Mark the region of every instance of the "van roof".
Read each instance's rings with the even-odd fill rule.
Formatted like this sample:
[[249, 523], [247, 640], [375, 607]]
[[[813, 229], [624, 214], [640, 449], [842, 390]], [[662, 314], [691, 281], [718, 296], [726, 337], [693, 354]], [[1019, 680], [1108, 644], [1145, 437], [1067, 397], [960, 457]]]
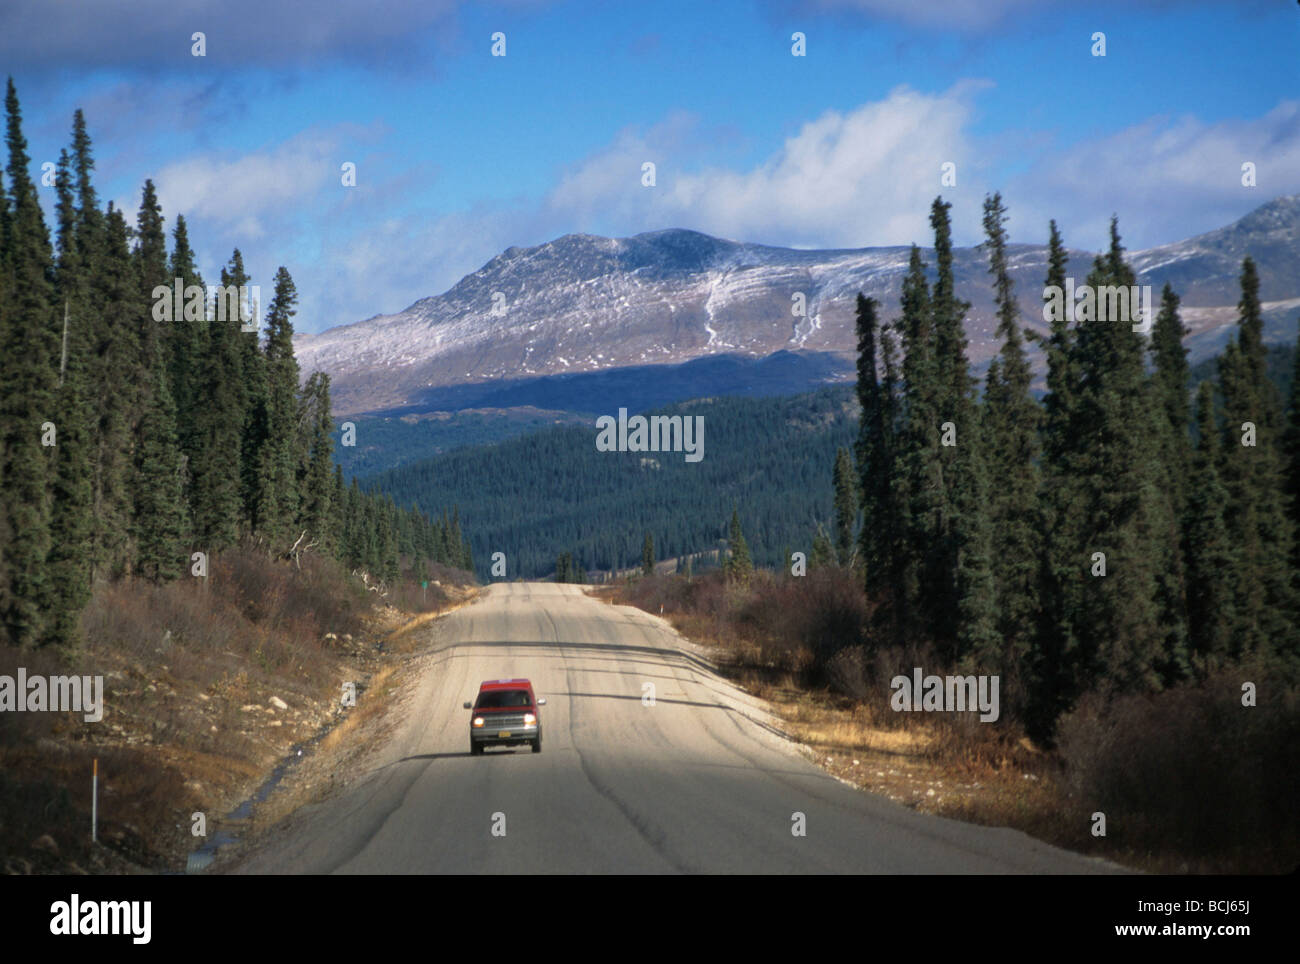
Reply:
[[507, 679], [483, 681], [480, 686], [480, 691], [497, 689], [520, 688], [527, 688], [531, 689], [531, 682], [527, 679]]

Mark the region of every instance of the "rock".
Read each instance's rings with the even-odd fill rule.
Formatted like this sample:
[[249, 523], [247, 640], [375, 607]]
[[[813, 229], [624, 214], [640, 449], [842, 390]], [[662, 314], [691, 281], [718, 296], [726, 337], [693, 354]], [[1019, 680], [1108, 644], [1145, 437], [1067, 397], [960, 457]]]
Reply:
[[210, 697], [206, 694], [200, 693], [197, 698], [205, 702], [210, 700]]
[[289, 708], [287, 703], [286, 703], [277, 696], [272, 696], [269, 701], [270, 705], [279, 710], [286, 710]]
[[59, 852], [58, 846], [54, 839], [48, 833], [37, 838], [32, 844], [32, 849], [43, 851], [51, 854], [57, 856]]
[[257, 712], [261, 709], [259, 706], [251, 704], [246, 704], [241, 707], [241, 712]]
[[268, 725], [272, 727], [279, 727], [283, 725], [283, 720], [275, 719], [277, 720], [270, 721]]

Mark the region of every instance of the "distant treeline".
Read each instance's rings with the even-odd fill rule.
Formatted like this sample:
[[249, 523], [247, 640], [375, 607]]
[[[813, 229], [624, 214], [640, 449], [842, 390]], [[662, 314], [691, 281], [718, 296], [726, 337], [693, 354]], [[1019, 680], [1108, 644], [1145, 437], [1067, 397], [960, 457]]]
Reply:
[[[53, 243], [32, 181], [17, 95], [11, 79], [6, 94], [8, 164], [0, 188], [0, 597], [0, 629], [12, 644], [77, 644], [79, 619], [94, 580], [132, 575], [161, 582], [192, 573], [192, 553], [216, 554], [244, 539], [278, 557], [305, 550], [326, 553], [381, 578], [396, 578], [400, 554], [466, 568], [472, 564], [456, 518], [398, 509], [391, 500], [348, 487], [333, 460], [328, 376], [314, 373], [301, 388], [291, 342], [297, 293], [287, 270], [278, 269], [262, 333], [242, 331], [239, 318], [216, 322], [212, 304], [195, 304], [185, 320], [156, 321], [156, 290], [203, 285], [181, 215], [175, 221], [170, 252], [153, 183], [146, 180], [134, 226], [110, 203], [102, 210], [92, 180], [94, 161], [83, 113], [74, 115], [71, 146], [60, 153], [53, 181], [57, 209]], [[223, 289], [250, 285], [237, 249], [219, 279]]]

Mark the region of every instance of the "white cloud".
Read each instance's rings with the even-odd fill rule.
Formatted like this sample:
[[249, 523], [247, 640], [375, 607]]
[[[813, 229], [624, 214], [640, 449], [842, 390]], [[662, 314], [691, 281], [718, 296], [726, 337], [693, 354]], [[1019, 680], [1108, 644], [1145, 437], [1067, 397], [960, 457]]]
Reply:
[[219, 154], [199, 155], [170, 164], [158, 172], [155, 183], [164, 210], [203, 220], [239, 237], [256, 239], [264, 235], [266, 218], [301, 206], [330, 182], [338, 183], [343, 141], [338, 133], [304, 132], [270, 150], [227, 159]]
[[[925, 233], [930, 201], [940, 192], [940, 165], [950, 161], [957, 165], [959, 183], [977, 173], [979, 156], [966, 132], [974, 93], [986, 85], [971, 81], [939, 95], [922, 94], [905, 87], [896, 88], [883, 101], [865, 104], [846, 113], [830, 111], [807, 123], [765, 162], [745, 172], [714, 168], [698, 171], [682, 170], [690, 162], [689, 122], [677, 116], [643, 134], [625, 130], [609, 147], [579, 165], [548, 197], [546, 205], [555, 216], [567, 214], [573, 223], [585, 226], [620, 222], [637, 231], [679, 225], [739, 240], [765, 240], [780, 244], [842, 246], [909, 242]], [[648, 159], [657, 163], [657, 185], [651, 189], [641, 184], [641, 164]]]
[[[1105, 243], [1111, 213], [1117, 214], [1126, 245], [1135, 248], [1157, 245], [1220, 227], [1275, 196], [1300, 192], [1300, 101], [1283, 101], [1262, 117], [1207, 123], [1193, 117], [1153, 118], [1100, 138], [1090, 139], [1048, 152], [1003, 192], [1012, 208], [1037, 218], [1045, 238], [1048, 219], [1056, 217], [1069, 244], [1098, 249]], [[1241, 165], [1248, 160], [1257, 166], [1257, 188], [1243, 188]]]

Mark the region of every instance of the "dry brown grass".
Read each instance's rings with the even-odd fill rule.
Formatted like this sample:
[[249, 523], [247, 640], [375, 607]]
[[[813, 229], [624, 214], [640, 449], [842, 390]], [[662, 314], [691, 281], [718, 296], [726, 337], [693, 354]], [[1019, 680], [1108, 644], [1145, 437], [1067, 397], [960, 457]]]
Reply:
[[[210, 834], [225, 815], [256, 788], [293, 745], [310, 739], [339, 717], [340, 680], [358, 680], [359, 706], [334, 740], [341, 741], [378, 713], [394, 681], [380, 639], [411, 616], [390, 606], [375, 608], [377, 597], [330, 560], [309, 556], [299, 570], [246, 547], [215, 558], [207, 586], [188, 579], [162, 586], [128, 580], [97, 586], [83, 617], [84, 647], [70, 654], [0, 648], [0, 673], [14, 674], [18, 666], [43, 675], [72, 672], [104, 676], [104, 718], [92, 725], [74, 714], [32, 713], [0, 715], [0, 858], [11, 872], [135, 872], [142, 869], [178, 869], [198, 842], [190, 834], [190, 813], [205, 813]], [[89, 785], [91, 760], [98, 758], [100, 770], [100, 846], [89, 844]], [[441, 603], [465, 590], [450, 586], [436, 597]], [[271, 706], [272, 696], [288, 704], [288, 710]]]

